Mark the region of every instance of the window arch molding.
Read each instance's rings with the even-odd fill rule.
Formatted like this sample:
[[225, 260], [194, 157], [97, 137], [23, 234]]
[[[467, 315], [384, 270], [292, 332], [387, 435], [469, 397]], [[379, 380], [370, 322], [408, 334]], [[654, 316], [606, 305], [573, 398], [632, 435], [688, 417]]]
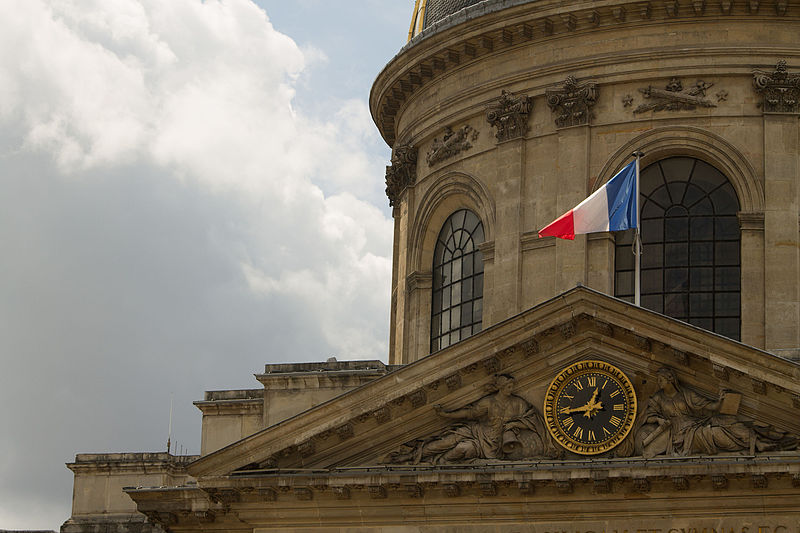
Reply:
[[611, 156], [598, 174], [598, 178], [592, 187], [594, 191], [606, 182], [630, 160], [630, 154], [636, 150], [642, 150], [645, 154], [641, 161], [641, 169], [660, 160], [675, 156], [693, 157], [704, 161], [717, 169], [727, 177], [734, 189], [738, 198], [741, 212], [750, 213], [763, 213], [765, 203], [763, 187], [752, 164], [738, 149], [725, 139], [704, 129], [690, 126], [669, 126], [650, 130], [636, 137], [621, 147]]
[[490, 242], [494, 239], [495, 207], [485, 185], [473, 176], [463, 173], [448, 173], [438, 179], [433, 185], [419, 200], [420, 207], [410, 229], [410, 248], [412, 255], [413, 271], [429, 272], [433, 261], [435, 244], [444, 223], [458, 209], [469, 209], [477, 215], [483, 224], [486, 242]]

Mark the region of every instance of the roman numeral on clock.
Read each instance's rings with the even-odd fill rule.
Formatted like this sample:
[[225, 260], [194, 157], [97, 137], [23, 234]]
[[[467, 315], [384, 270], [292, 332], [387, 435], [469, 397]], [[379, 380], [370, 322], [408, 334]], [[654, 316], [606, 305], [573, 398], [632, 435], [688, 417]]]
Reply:
[[616, 427], [619, 427], [621, 423], [622, 420], [619, 418], [615, 416], [612, 416], [609, 421], [610, 421], [610, 423]]

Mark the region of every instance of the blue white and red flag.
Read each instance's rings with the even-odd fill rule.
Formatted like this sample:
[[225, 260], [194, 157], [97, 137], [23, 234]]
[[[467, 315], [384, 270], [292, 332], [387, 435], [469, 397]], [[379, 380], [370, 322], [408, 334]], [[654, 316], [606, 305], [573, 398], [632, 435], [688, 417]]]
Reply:
[[582, 234], [606, 231], [619, 231], [637, 227], [638, 223], [637, 208], [637, 163], [635, 159], [614, 176], [604, 185], [575, 207], [539, 231], [539, 237], [552, 236], [564, 239], [574, 240], [575, 234]]

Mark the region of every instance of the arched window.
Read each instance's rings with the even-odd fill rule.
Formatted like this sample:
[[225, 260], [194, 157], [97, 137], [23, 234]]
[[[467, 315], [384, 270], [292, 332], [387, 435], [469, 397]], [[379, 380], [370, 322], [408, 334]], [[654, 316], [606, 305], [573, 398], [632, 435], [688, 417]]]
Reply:
[[477, 248], [484, 240], [483, 224], [472, 211], [462, 209], [452, 214], [445, 222], [440, 232], [436, 243], [432, 268], [433, 276], [432, 293], [431, 336], [431, 353], [446, 347], [481, 331], [482, 323], [483, 265], [482, 253]]
[[[686, 157], [672, 157], [653, 164], [642, 170], [640, 178], [641, 226], [642, 242], [641, 303], [644, 307], [734, 339], [740, 339], [740, 236], [737, 217], [739, 206], [734, 189], [723, 174], [703, 161]], [[632, 230], [618, 235], [616, 243], [615, 296], [633, 302], [634, 257], [631, 252]]]

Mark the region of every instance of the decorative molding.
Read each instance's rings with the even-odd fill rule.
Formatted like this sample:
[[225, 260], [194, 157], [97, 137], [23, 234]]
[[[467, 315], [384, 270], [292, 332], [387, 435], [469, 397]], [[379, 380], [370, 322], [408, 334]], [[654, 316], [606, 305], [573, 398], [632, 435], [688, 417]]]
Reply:
[[568, 339], [574, 336], [576, 332], [576, 324], [575, 320], [570, 320], [560, 325], [560, 333], [564, 339]]
[[758, 489], [766, 489], [768, 486], [768, 482], [767, 477], [763, 474], [754, 474], [752, 477], [752, 484], [753, 488]]
[[454, 373], [444, 379], [448, 389], [452, 391], [457, 389], [461, 386], [462, 380], [460, 373]]
[[269, 488], [264, 489], [258, 489], [258, 497], [260, 501], [267, 502], [272, 502], [277, 501], [277, 491], [276, 490]]
[[712, 475], [712, 485], [715, 490], [722, 490], [728, 487], [728, 481], [727, 477], [723, 474], [719, 474], [715, 475]]
[[522, 347], [525, 358], [538, 353], [539, 353], [540, 349], [539, 345], [536, 339], [531, 339], [522, 343]]
[[391, 165], [386, 167], [386, 193], [389, 200], [389, 206], [399, 205], [400, 197], [407, 187], [414, 185], [416, 180], [417, 160], [417, 148], [410, 144], [396, 144], [393, 149], [391, 160]]
[[729, 94], [726, 90], [719, 90], [715, 95], [717, 99], [717, 102], [727, 101]]
[[606, 494], [611, 492], [611, 484], [609, 478], [595, 478], [593, 481], [593, 486], [592, 490], [594, 494]]
[[419, 483], [405, 484], [406, 493], [408, 497], [416, 499], [424, 497], [424, 491], [423, 486]]
[[571, 494], [573, 491], [573, 485], [571, 480], [556, 480], [555, 483], [557, 490], [559, 494]]
[[426, 160], [429, 167], [447, 159], [454, 157], [462, 152], [472, 148], [472, 143], [478, 139], [479, 132], [469, 125], [465, 125], [454, 131], [450, 126], [446, 127], [442, 138], [434, 138], [431, 147], [426, 156]]
[[313, 492], [311, 489], [304, 487], [295, 487], [293, 490], [295, 497], [300, 501], [309, 501], [313, 499]]
[[479, 487], [480, 491], [483, 496], [497, 496], [497, 485], [493, 482], [480, 482]]
[[521, 494], [527, 495], [531, 495], [535, 493], [535, 486], [534, 482], [530, 481], [523, 481], [518, 483], [518, 488]]
[[298, 445], [297, 449], [299, 454], [303, 457], [308, 457], [312, 455], [316, 452], [316, 448], [315, 443], [311, 440], [307, 440], [309, 441], [305, 441]]
[[454, 483], [446, 483], [443, 487], [446, 496], [451, 497], [458, 497], [460, 494], [460, 489], [458, 485]]
[[421, 389], [419, 389], [407, 395], [413, 408], [417, 408], [422, 406], [427, 403], [427, 397], [425, 391]]
[[652, 345], [650, 339], [646, 337], [640, 335], [634, 334], [633, 339], [637, 347], [641, 349], [648, 352], [652, 350]]
[[672, 478], [673, 486], [677, 491], [684, 491], [689, 489], [689, 482], [687, 477], [683, 476], [675, 476]]
[[622, 101], [623, 107], [627, 108], [631, 106], [633, 102], [633, 97], [629, 94], [627, 94], [622, 97]]
[[738, 212], [737, 216], [740, 230], [745, 231], [763, 231], [764, 229], [765, 216], [763, 212], [758, 213], [754, 212]]
[[597, 88], [595, 82], [578, 83], [575, 77], [569, 75], [561, 87], [546, 89], [545, 94], [548, 105], [556, 115], [555, 124], [560, 128], [588, 124], [592, 115], [590, 110], [597, 101]]
[[387, 491], [385, 486], [381, 485], [369, 485], [368, 488], [369, 495], [371, 499], [387, 499]]
[[687, 352], [683, 351], [673, 348], [672, 351], [672, 356], [677, 362], [683, 366], [689, 366], [689, 358]]
[[800, 395], [794, 394], [792, 396], [792, 404], [794, 408], [799, 409], [800, 409]]
[[716, 378], [727, 381], [729, 380], [729, 369], [723, 365], [713, 364], [712, 369], [713, 374]]
[[350, 489], [347, 487], [342, 486], [338, 487], [333, 487], [333, 492], [337, 500], [349, 500], [351, 497]]
[[426, 272], [414, 271], [406, 277], [406, 286], [407, 292], [412, 293], [418, 289], [432, 289], [432, 279], [433, 277], [431, 272]]
[[775, 70], [771, 73], [757, 69], [753, 71], [753, 83], [755, 91], [761, 96], [762, 100], [759, 105], [764, 113], [770, 113], [793, 114], [800, 113], [800, 74], [789, 74], [785, 60], [781, 59], [777, 63]]
[[497, 130], [495, 135], [497, 142], [501, 142], [524, 137], [528, 131], [528, 120], [532, 107], [532, 100], [527, 94], [515, 95], [503, 89], [500, 97], [486, 109], [486, 118], [488, 123]]
[[646, 493], [650, 491], [650, 484], [648, 479], [644, 478], [634, 478], [633, 481], [634, 491], [641, 493]]
[[489, 374], [494, 374], [499, 372], [501, 368], [501, 363], [498, 357], [493, 356], [483, 360], [484, 370]]
[[613, 327], [610, 323], [600, 320], [595, 320], [595, 324], [597, 328], [601, 334], [607, 337], [614, 337], [614, 331]]
[[353, 424], [349, 423], [344, 424], [344, 425], [337, 427], [335, 431], [341, 441], [343, 441], [353, 437], [354, 435], [354, 429]]
[[668, 18], [677, 17], [679, 9], [679, 5], [677, 0], [666, 0], [664, 3], [664, 7]]
[[762, 395], [766, 394], [766, 383], [762, 380], [755, 378], [751, 378], [751, 382], [753, 390], [756, 393]]
[[706, 98], [706, 91], [715, 84], [699, 80], [689, 89], [684, 90], [682, 83], [678, 78], [673, 77], [663, 90], [649, 86], [638, 90], [643, 96], [651, 101], [640, 105], [632, 112], [636, 114], [651, 111], [662, 111], [693, 110], [697, 107], [716, 107], [716, 105]]
[[391, 410], [385, 406], [378, 409], [374, 412], [374, 415], [378, 424], [382, 424], [387, 422], [391, 420]]

